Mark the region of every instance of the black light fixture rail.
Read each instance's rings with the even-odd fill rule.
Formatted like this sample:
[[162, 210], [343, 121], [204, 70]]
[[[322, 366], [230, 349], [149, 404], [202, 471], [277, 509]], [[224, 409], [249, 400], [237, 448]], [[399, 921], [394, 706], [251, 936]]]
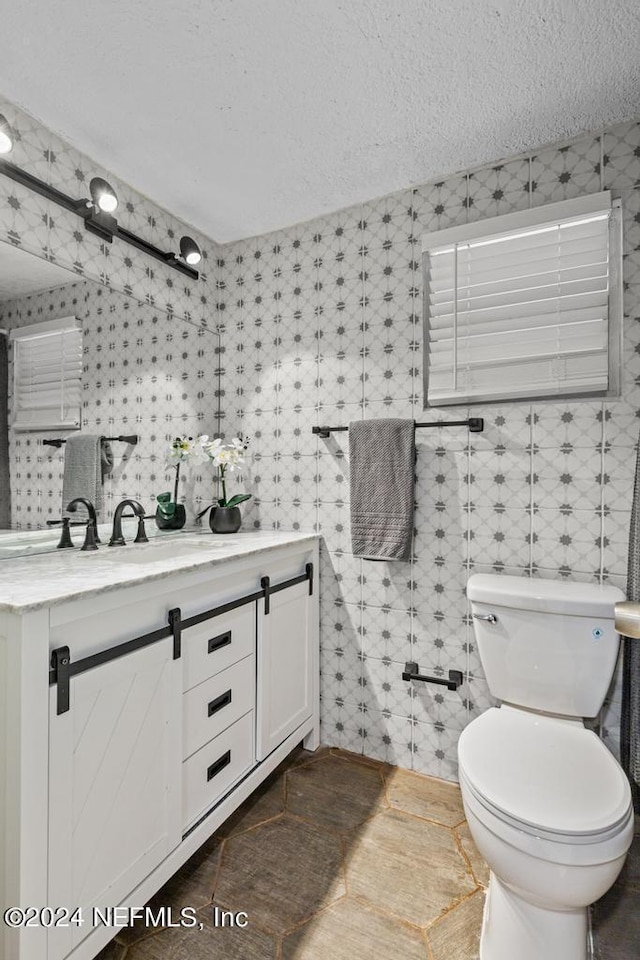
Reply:
[[179, 659], [181, 655], [181, 645], [182, 631], [237, 608], [264, 598], [265, 602], [265, 615], [269, 614], [269, 596], [304, 582], [309, 582], [309, 596], [313, 593], [314, 568], [312, 563], [307, 563], [303, 574], [270, 587], [268, 576], [261, 579], [262, 589], [183, 620], [180, 608], [174, 608], [168, 611], [168, 625], [156, 630], [76, 661], [72, 661], [69, 647], [65, 646], [54, 649], [51, 654], [51, 666], [49, 676], [49, 686], [57, 685], [57, 716], [66, 713], [70, 708], [70, 679], [75, 676], [131, 653], [169, 637], [173, 637], [173, 659]]
[[[137, 435], [121, 435], [114, 437], [101, 436], [101, 441], [118, 441], [133, 445], [137, 444], [139, 439]], [[47, 445], [59, 448], [67, 442], [66, 438], [55, 438], [51, 439], [45, 439], [42, 441], [43, 445]]]
[[[470, 418], [466, 420], [449, 421], [415, 422], [415, 428], [449, 427], [460, 426], [467, 426], [470, 432], [482, 432], [484, 428], [484, 418]], [[311, 433], [324, 439], [328, 438], [331, 433], [348, 431], [348, 426], [333, 427], [331, 426], [314, 426]]]
[[11, 179], [75, 214], [85, 221], [85, 228], [99, 236], [110, 244], [114, 236], [134, 246], [143, 252], [167, 264], [192, 279], [198, 280], [199, 272], [172, 253], [167, 253], [151, 243], [120, 226], [114, 217], [100, 209], [87, 199], [75, 199], [4, 159], [0, 158], [0, 172]]
[[446, 686], [451, 691], [455, 691], [463, 682], [463, 675], [461, 671], [455, 670], [449, 670], [448, 679], [419, 674], [419, 666], [417, 662], [406, 662], [404, 670], [402, 674], [402, 679], [406, 681], [415, 681], [428, 682]]

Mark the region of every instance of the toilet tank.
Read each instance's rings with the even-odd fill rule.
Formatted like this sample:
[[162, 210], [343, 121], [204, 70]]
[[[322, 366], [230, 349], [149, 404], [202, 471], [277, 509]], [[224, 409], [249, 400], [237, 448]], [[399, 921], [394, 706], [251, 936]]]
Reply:
[[614, 604], [624, 598], [622, 591], [613, 586], [494, 575], [474, 575], [468, 581], [467, 588], [479, 654], [490, 691], [497, 699], [528, 708], [575, 717], [595, 717], [600, 710], [614, 672], [619, 646], [619, 637], [614, 628]]

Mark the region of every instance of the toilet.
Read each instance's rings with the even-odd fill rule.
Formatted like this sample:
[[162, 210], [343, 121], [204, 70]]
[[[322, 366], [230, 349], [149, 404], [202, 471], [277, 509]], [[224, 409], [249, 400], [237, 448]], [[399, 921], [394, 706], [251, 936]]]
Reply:
[[480, 960], [585, 960], [588, 956], [588, 906], [610, 889], [622, 868], [633, 837], [634, 817], [629, 782], [617, 761], [596, 734], [584, 726], [583, 719], [596, 717], [602, 705], [616, 665], [619, 640], [614, 628], [614, 604], [624, 596], [616, 587], [492, 575], [473, 575], [467, 587], [479, 653], [489, 689], [501, 706], [489, 708], [466, 727], [459, 740], [459, 774], [463, 803], [472, 837], [491, 870], [480, 944]]

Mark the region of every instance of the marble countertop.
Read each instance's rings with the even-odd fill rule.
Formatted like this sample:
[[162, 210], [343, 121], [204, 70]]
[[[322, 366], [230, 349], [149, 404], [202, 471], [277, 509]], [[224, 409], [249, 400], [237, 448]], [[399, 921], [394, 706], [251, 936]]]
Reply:
[[175, 574], [227, 562], [232, 559], [249, 556], [274, 548], [318, 539], [315, 533], [287, 532], [243, 532], [226, 536], [192, 532], [174, 533], [156, 537], [149, 544], [110, 548], [105, 543], [97, 551], [83, 552], [78, 548], [7, 560], [0, 564], [0, 612], [23, 614], [44, 607], [145, 582], [169, 578]]

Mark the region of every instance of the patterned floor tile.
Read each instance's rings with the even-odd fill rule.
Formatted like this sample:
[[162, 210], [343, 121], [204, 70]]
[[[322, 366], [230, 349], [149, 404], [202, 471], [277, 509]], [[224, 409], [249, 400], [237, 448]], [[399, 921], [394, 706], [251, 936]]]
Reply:
[[212, 923], [213, 907], [200, 911], [198, 916], [203, 925], [203, 929], [183, 930], [173, 929], [147, 939], [129, 949], [126, 954], [126, 960], [210, 960], [217, 958], [228, 960], [275, 960], [277, 953], [277, 943], [275, 938], [250, 923], [245, 927], [214, 927]]
[[[170, 908], [172, 917], [178, 916], [183, 908], [188, 907], [197, 909], [211, 903], [220, 862], [221, 848], [220, 840], [215, 836], [204, 843], [200, 848], [152, 898], [148, 905], [154, 911], [164, 908]], [[154, 931], [139, 921], [132, 926], [124, 928], [118, 933], [116, 939], [121, 944], [131, 944], [148, 937]]]
[[448, 913], [426, 932], [433, 960], [479, 960], [479, 943], [484, 903], [484, 894], [480, 890]]
[[465, 819], [459, 788], [453, 784], [426, 777], [398, 768], [393, 768], [386, 779], [387, 797], [390, 804], [393, 808], [451, 827], [458, 825]]
[[218, 836], [223, 837], [235, 836], [259, 824], [272, 819], [283, 813], [284, 809], [284, 776], [276, 774], [268, 778], [238, 809], [222, 826], [218, 832]]
[[346, 761], [335, 756], [329, 756], [318, 762], [289, 771], [287, 775], [287, 811], [330, 829], [345, 832], [351, 831], [369, 817], [386, 807], [382, 778], [376, 768], [360, 763]]
[[400, 918], [417, 925], [426, 926], [457, 901], [465, 898], [476, 886], [449, 830], [438, 825], [430, 824], [397, 810], [389, 810], [366, 823], [356, 836], [346, 855], [347, 869], [347, 882], [350, 894], [361, 897]]
[[471, 835], [468, 825], [464, 823], [457, 827], [455, 832], [464, 853], [470, 862], [473, 873], [476, 879], [483, 887], [487, 887], [489, 882], [489, 868], [479, 852]]
[[226, 909], [247, 911], [252, 924], [276, 933], [282, 933], [307, 919], [320, 909], [344, 895], [345, 887], [341, 866], [341, 850], [338, 836], [327, 831], [286, 815], [282, 818], [226, 841], [215, 897]]
[[397, 921], [376, 912], [366, 905], [350, 898], [341, 901], [311, 920], [297, 931], [284, 939], [282, 960], [321, 960], [326, 957], [335, 960], [360, 960], [375, 956], [376, 960], [423, 960], [427, 956], [425, 943], [419, 932]]

